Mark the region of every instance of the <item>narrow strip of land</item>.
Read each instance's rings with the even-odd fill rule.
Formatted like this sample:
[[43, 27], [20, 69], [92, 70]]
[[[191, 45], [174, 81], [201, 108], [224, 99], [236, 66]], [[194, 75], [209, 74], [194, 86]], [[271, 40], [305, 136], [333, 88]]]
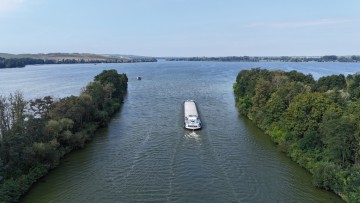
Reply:
[[316, 186], [333, 191], [348, 202], [360, 202], [360, 190], [359, 186], [360, 176], [360, 154], [359, 135], [360, 127], [359, 123], [360, 117], [360, 74], [345, 76], [341, 74], [321, 77], [316, 82], [310, 74], [306, 75], [295, 71], [287, 72], [278, 70], [272, 71], [257, 68], [249, 70], [243, 70], [238, 74], [234, 88], [237, 106], [241, 114], [245, 115], [268, 134], [274, 142], [295, 161], [313, 174], [313, 182]]

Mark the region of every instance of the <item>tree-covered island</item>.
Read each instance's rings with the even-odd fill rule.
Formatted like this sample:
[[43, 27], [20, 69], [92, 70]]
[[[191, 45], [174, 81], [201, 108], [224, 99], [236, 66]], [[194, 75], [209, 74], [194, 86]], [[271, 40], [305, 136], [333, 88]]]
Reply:
[[241, 114], [246, 116], [267, 133], [278, 146], [300, 165], [312, 173], [314, 185], [335, 192], [348, 202], [360, 202], [360, 79], [360, 74], [348, 75], [334, 75], [322, 77], [316, 82], [311, 75], [305, 75], [295, 71], [285, 72], [278, 70], [272, 71], [256, 68], [249, 70], [243, 70], [238, 74], [234, 88], [237, 106]]
[[127, 85], [128, 79], [125, 74], [118, 74], [116, 70], [105, 70], [95, 77], [93, 82], [90, 83], [84, 88], [79, 96], [71, 96], [60, 99], [54, 99], [48, 96], [43, 98], [29, 101], [25, 101], [21, 92], [16, 92], [6, 97], [0, 96], [0, 202], [18, 202], [21, 195], [25, 194], [32, 184], [47, 173], [50, 170], [56, 167], [63, 156], [73, 150], [81, 148], [91, 139], [94, 133], [98, 128], [106, 126], [111, 118], [121, 107], [122, 102], [127, 91]]

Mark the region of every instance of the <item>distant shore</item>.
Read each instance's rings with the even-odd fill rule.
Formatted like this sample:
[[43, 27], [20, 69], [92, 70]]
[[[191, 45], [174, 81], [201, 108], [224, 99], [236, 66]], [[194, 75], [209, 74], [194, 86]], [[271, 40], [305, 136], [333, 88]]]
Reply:
[[5, 54], [3, 52], [0, 56], [0, 68], [21, 68], [27, 65], [57, 64], [70, 64], [91, 63], [95, 64], [100, 63], [126, 63], [149, 62], [157, 62], [157, 58], [143, 57], [129, 57], [113, 55], [99, 55], [93, 54], [63, 53], [41, 54], [21, 54], [17, 55], [11, 54]]
[[231, 62], [360, 62], [360, 56], [355, 55], [351, 56], [344, 56], [329, 55], [325, 56], [303, 56], [299, 57], [295, 56], [281, 56], [277, 57], [259, 56], [238, 56], [216, 57], [164, 57], [163, 59], [167, 60], [168, 61], [208, 61]]

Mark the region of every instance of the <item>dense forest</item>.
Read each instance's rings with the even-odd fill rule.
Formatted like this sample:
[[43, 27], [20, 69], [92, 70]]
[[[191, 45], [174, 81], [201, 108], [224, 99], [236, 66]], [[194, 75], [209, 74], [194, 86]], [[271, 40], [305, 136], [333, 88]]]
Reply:
[[19, 58], [16, 56], [3, 54], [6, 58], [0, 57], [0, 68], [17, 68], [24, 67], [27, 65], [55, 64], [66, 64], [89, 63], [124, 63], [147, 62], [154, 62], [158, 61], [154, 58], [139, 58], [119, 57], [115, 57], [97, 55], [83, 54], [57, 54], [35, 55], [19, 55], [22, 56], [27, 56], [24, 58]]
[[27, 65], [41, 64], [52, 63], [54, 62], [52, 61], [46, 61], [41, 59], [23, 58], [8, 59], [2, 58], [0, 56], [0, 68], [9, 68], [24, 67]]
[[299, 57], [283, 56], [277, 57], [255, 56], [239, 56], [217, 57], [175, 57], [165, 58], [166, 60], [171, 61], [208, 61], [231, 62], [360, 62], [360, 56], [352, 56], [344, 57], [346, 56], [326, 55], [328, 56], [316, 57]]
[[322, 77], [315, 81], [311, 75], [305, 75], [295, 71], [285, 72], [278, 70], [272, 71], [256, 68], [249, 70], [243, 70], [238, 74], [234, 88], [237, 106], [241, 114], [246, 116], [267, 133], [278, 146], [300, 165], [312, 173], [314, 185], [335, 192], [348, 202], [360, 202], [360, 79], [360, 74], [348, 75], [334, 75]]
[[85, 143], [90, 140], [96, 129], [107, 125], [111, 116], [119, 110], [127, 90], [127, 83], [128, 79], [125, 74], [118, 74], [116, 70], [105, 70], [100, 74], [94, 77], [94, 81], [90, 83], [84, 88], [79, 96], [71, 96], [56, 100], [48, 96], [43, 98], [27, 101], [24, 100], [22, 93], [18, 92], [11, 94], [7, 97], [0, 96], [0, 202], [17, 202], [21, 196], [28, 190], [30, 186], [49, 171], [58, 165], [61, 158], [70, 151], [84, 147]]

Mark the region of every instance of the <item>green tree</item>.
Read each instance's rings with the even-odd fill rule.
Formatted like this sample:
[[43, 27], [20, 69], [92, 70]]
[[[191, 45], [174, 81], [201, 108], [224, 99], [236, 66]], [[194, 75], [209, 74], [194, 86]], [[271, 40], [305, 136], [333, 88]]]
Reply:
[[19, 122], [23, 122], [24, 118], [24, 114], [26, 103], [26, 101], [25, 101], [22, 93], [18, 91], [17, 90], [14, 94], [10, 94], [9, 99], [9, 100], [11, 107], [12, 122], [15, 123]]
[[325, 120], [322, 122], [320, 131], [323, 136], [323, 141], [326, 147], [326, 151], [333, 162], [340, 164], [340, 166], [347, 164], [352, 164], [353, 162], [352, 158], [354, 157], [354, 151], [356, 143], [354, 135], [356, 130], [356, 124], [347, 119], [343, 118], [337, 118], [339, 119]]
[[356, 167], [360, 167], [360, 123], [358, 122], [360, 119], [360, 100], [356, 100], [358, 101], [351, 102], [347, 105], [345, 117], [352, 123], [356, 126], [356, 131], [354, 135], [355, 140], [353, 144], [354, 144], [354, 164]]
[[[107, 97], [105, 92], [104, 87], [99, 81], [96, 81], [89, 83], [83, 91], [83, 93], [90, 95], [94, 104], [97, 108], [102, 110], [103, 108], [104, 98]], [[112, 90], [111, 93], [112, 95]]]
[[34, 100], [30, 100], [29, 105], [30, 111], [31, 109], [31, 114], [37, 117], [44, 118], [42, 119], [46, 119], [48, 118], [48, 114], [53, 103], [54, 102], [52, 97], [48, 96], [45, 96], [45, 97], [41, 99], [39, 98]]
[[[116, 75], [115, 82], [108, 78], [110, 82], [94, 82], [88, 85], [86, 89], [78, 96], [72, 96], [54, 101], [50, 96], [26, 102], [20, 92], [16, 92], [8, 97], [0, 97], [0, 184], [0, 202], [18, 202], [21, 195], [25, 193], [30, 186], [50, 169], [58, 165], [61, 157], [72, 150], [78, 148], [82, 148], [91, 137], [97, 128], [106, 125], [115, 111], [119, 109], [127, 88], [127, 77], [123, 74], [119, 74], [115, 71]], [[119, 91], [119, 95], [113, 96]]]
[[340, 188], [339, 182], [340, 182], [338, 177], [337, 174], [340, 168], [333, 163], [327, 162], [321, 162], [317, 164], [316, 165], [313, 170], [313, 181], [314, 185], [323, 188], [327, 190], [336, 189]]
[[340, 90], [346, 88], [346, 80], [344, 75], [342, 74], [338, 75], [325, 76], [318, 79], [316, 86], [316, 89], [321, 92], [325, 92], [329, 90], [335, 89]]
[[264, 117], [262, 114], [264, 113], [264, 108], [268, 100], [271, 96], [272, 90], [272, 86], [270, 82], [261, 78], [257, 80], [257, 81], [255, 89], [255, 94], [252, 98], [252, 115], [254, 115], [254, 122], [259, 124], [263, 122], [262, 121]]
[[103, 72], [96, 76], [95, 77], [95, 81], [99, 81], [100, 83], [104, 85], [107, 84], [112, 84], [115, 88], [113, 94], [114, 98], [121, 98], [125, 93], [127, 88], [127, 84], [128, 80], [125, 74], [118, 74], [116, 70], [104, 70]]
[[266, 131], [284, 152], [288, 152], [289, 156], [300, 165], [313, 173], [313, 180], [315, 185], [341, 194], [344, 199], [350, 202], [359, 202], [360, 196], [360, 174], [359, 170], [360, 162], [360, 98], [360, 74], [348, 75], [345, 82], [345, 75], [321, 77], [316, 84], [311, 75], [306, 75], [293, 71], [289, 72], [275, 71], [264, 71], [260, 69], [242, 70], [238, 75], [234, 88], [237, 106], [242, 114], [246, 115], [258, 126]]
[[356, 167], [351, 169], [348, 174], [349, 174], [345, 182], [346, 182], [346, 184], [344, 190], [348, 195], [346, 200], [349, 202], [360, 202], [360, 168]]
[[350, 94], [350, 97], [354, 100], [358, 99], [359, 97], [360, 99], [360, 74], [355, 74], [351, 77], [347, 77], [350, 78], [352, 78], [348, 80], [348, 90]]
[[270, 71], [266, 70], [267, 69], [253, 68], [255, 69], [248, 70], [244, 70], [240, 71], [236, 79], [236, 82], [234, 86], [235, 96], [238, 97], [242, 97], [247, 96], [250, 98], [254, 96], [255, 94], [255, 88], [257, 81], [258, 78], [262, 78], [269, 81], [271, 80], [271, 76]]
[[239, 109], [240, 113], [244, 115], [249, 117], [250, 112], [252, 108], [252, 103], [250, 98], [246, 96], [247, 97], [242, 97], [238, 98], [237, 102], [236, 104]]
[[10, 109], [11, 107], [9, 103], [7, 98], [5, 97], [0, 96], [0, 138], [1, 138], [0, 140], [2, 140], [4, 135], [9, 129], [10, 131], [11, 125], [11, 111]]
[[290, 139], [298, 140], [302, 138], [307, 131], [317, 131], [319, 126], [322, 121], [325, 111], [333, 105], [330, 99], [327, 98], [326, 95], [318, 93], [306, 93], [304, 94], [299, 94], [290, 105], [286, 114], [285, 115], [285, 119], [288, 130], [294, 136]]
[[312, 75], [310, 74], [305, 75], [302, 73], [298, 72], [294, 70], [293, 71], [287, 72], [285, 72], [285, 74], [289, 79], [291, 81], [298, 82], [302, 82], [300, 83], [306, 84], [311, 86], [315, 84], [315, 80], [314, 80]]
[[303, 93], [307, 93], [310, 92], [310, 87], [299, 82], [295, 82], [291, 81], [291, 82], [285, 84], [276, 91], [276, 94], [279, 95], [280, 99], [281, 97], [288, 108], [290, 104], [291, 104], [296, 96]]
[[267, 102], [264, 109], [266, 117], [265, 120], [265, 124], [266, 126], [270, 126], [271, 124], [279, 122], [283, 118], [283, 114], [287, 109], [287, 107], [283, 97], [282, 97], [276, 92], [272, 94], [270, 99]]

